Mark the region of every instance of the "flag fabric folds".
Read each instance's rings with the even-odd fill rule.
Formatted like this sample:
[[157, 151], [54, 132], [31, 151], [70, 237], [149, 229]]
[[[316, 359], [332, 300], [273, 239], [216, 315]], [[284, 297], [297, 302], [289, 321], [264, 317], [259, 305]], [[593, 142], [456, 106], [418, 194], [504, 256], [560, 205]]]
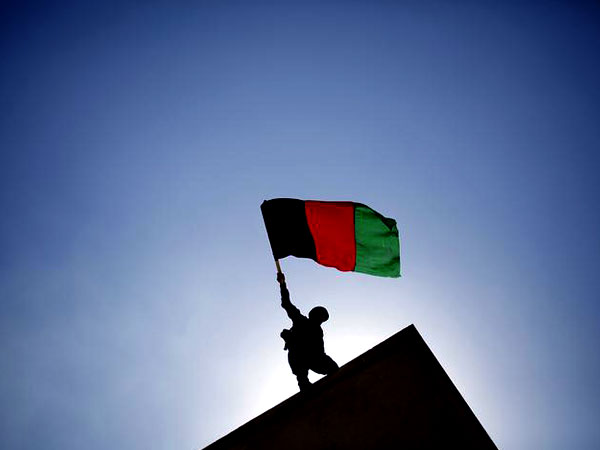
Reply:
[[387, 277], [400, 277], [400, 245], [398, 232], [395, 220], [383, 216], [364, 204], [352, 202], [335, 202], [278, 198], [262, 202], [261, 209], [275, 260], [290, 256], [312, 259], [323, 265], [336, 268], [342, 271], [353, 271]]

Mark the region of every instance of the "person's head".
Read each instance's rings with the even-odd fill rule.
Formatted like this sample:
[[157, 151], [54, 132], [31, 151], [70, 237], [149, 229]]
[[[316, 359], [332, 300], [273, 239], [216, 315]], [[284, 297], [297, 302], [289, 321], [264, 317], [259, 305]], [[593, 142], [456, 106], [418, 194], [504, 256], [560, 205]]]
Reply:
[[328, 320], [329, 316], [328, 311], [322, 306], [317, 306], [312, 309], [309, 313], [309, 319], [316, 322], [320, 324]]

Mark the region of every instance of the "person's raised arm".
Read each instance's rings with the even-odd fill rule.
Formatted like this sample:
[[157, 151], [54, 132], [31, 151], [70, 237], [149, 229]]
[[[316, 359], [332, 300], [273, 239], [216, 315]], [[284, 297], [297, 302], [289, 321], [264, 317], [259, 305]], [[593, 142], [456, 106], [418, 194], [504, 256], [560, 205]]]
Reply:
[[281, 298], [281, 305], [286, 312], [289, 318], [293, 321], [302, 316], [299, 309], [292, 304], [290, 300], [290, 296], [287, 287], [284, 274], [281, 272], [277, 272], [277, 280], [280, 284]]

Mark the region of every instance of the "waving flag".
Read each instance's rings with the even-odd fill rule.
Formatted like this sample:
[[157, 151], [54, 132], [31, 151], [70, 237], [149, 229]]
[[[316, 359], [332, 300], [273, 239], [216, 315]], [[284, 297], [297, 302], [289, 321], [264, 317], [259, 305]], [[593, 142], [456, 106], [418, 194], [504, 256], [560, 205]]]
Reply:
[[336, 268], [342, 271], [355, 271], [379, 276], [392, 277], [400, 277], [400, 248], [398, 231], [395, 220], [383, 216], [364, 204], [352, 202], [333, 202], [280, 198], [263, 201], [261, 208], [273, 254], [276, 260], [289, 256], [312, 259], [322, 265]]

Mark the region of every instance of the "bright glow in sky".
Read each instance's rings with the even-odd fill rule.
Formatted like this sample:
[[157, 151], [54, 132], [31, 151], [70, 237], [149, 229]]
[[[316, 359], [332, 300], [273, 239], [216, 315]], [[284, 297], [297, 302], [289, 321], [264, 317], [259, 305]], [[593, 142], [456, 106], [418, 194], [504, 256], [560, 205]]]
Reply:
[[389, 279], [337, 272], [306, 260], [282, 260], [293, 300], [305, 312], [318, 303], [327, 306], [332, 317], [325, 325], [327, 353], [342, 364], [413, 322], [500, 449], [595, 449], [600, 447], [600, 307], [600, 209], [598, 205], [600, 162], [600, 9], [597, 3], [415, 2], [237, 2], [154, 2], [145, 8], [126, 2], [7, 2], [0, 5], [0, 334], [0, 440], [5, 448], [118, 449], [189, 449], [203, 447], [297, 391], [278, 332], [290, 324], [279, 304], [275, 271], [259, 208], [262, 200], [277, 197], [360, 201], [397, 220], [402, 242], [403, 278]]

